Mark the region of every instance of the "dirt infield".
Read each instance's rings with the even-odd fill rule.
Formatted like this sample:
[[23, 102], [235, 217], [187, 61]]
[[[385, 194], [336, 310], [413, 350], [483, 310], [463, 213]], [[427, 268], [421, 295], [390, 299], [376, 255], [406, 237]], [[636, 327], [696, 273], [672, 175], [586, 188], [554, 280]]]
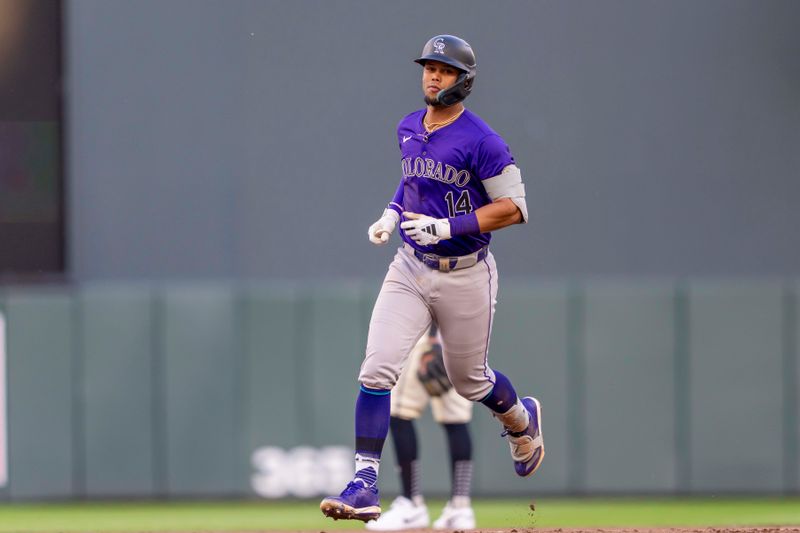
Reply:
[[[766, 526], [762, 527], [716, 527], [694, 528], [573, 528], [558, 528], [554, 529], [532, 528], [490, 529], [460, 530], [453, 530], [453, 533], [572, 533], [800, 533], [800, 526], [787, 526], [773, 527]], [[405, 530], [406, 532], [419, 533], [441, 533], [441, 531], [430, 529], [418, 529], [416, 530]], [[365, 529], [346, 531], [337, 531], [334, 533], [363, 533]], [[295, 532], [270, 532], [274, 533], [297, 533]], [[330, 533], [322, 529], [319, 533]]]

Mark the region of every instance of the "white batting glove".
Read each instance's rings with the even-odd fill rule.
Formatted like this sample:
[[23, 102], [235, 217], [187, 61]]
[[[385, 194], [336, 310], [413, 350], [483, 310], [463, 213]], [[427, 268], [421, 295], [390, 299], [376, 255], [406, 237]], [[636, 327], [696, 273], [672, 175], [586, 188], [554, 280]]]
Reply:
[[381, 218], [371, 225], [368, 230], [368, 238], [373, 244], [380, 245], [387, 243], [397, 224], [400, 218], [396, 211], [389, 209], [385, 209]]
[[401, 228], [405, 231], [406, 235], [419, 244], [425, 246], [435, 244], [442, 240], [446, 240], [451, 238], [450, 224], [448, 219], [437, 219], [432, 217], [411, 212], [403, 212], [404, 216], [409, 219], [401, 223]]

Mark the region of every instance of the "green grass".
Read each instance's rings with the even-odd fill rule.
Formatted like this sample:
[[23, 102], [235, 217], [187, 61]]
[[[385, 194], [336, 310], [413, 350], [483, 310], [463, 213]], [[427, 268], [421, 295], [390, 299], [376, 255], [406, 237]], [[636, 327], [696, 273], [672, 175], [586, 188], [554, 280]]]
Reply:
[[[72, 532], [219, 531], [267, 531], [271, 530], [322, 531], [363, 529], [361, 522], [333, 521], [322, 517], [315, 501], [292, 501], [288, 502], [262, 502], [128, 503], [30, 504], [0, 504], [0, 532]], [[740, 498], [664, 499], [543, 499], [535, 501], [535, 511], [531, 511], [528, 500], [477, 500], [475, 506], [479, 528], [539, 527], [544, 528], [571, 527], [725, 526], [800, 525], [800, 499], [778, 498], [745, 499]], [[434, 518], [443, 506], [443, 501], [431, 501], [429, 505]]]

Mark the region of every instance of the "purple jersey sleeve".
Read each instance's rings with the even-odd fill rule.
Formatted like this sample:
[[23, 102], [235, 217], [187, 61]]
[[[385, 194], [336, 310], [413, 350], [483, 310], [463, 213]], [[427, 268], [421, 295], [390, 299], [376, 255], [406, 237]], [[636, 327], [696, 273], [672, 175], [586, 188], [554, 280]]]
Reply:
[[507, 166], [515, 163], [509, 147], [499, 135], [493, 133], [487, 136], [478, 144], [474, 159], [474, 166], [477, 176], [480, 180], [484, 180], [499, 175], [503, 169]]
[[404, 185], [404, 181], [401, 179], [398, 186], [393, 198], [387, 206], [388, 209], [391, 209], [398, 213], [398, 215], [402, 215], [403, 209]]

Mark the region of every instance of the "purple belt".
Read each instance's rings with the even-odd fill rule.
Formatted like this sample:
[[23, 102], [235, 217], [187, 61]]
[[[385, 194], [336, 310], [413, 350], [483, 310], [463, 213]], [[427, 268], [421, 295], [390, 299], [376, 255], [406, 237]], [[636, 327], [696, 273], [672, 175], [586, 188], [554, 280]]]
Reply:
[[446, 272], [470, 267], [485, 259], [489, 251], [488, 245], [473, 253], [468, 255], [447, 257], [429, 253], [424, 253], [417, 250], [406, 243], [405, 246], [411, 250], [416, 258], [430, 268], [442, 272]]

